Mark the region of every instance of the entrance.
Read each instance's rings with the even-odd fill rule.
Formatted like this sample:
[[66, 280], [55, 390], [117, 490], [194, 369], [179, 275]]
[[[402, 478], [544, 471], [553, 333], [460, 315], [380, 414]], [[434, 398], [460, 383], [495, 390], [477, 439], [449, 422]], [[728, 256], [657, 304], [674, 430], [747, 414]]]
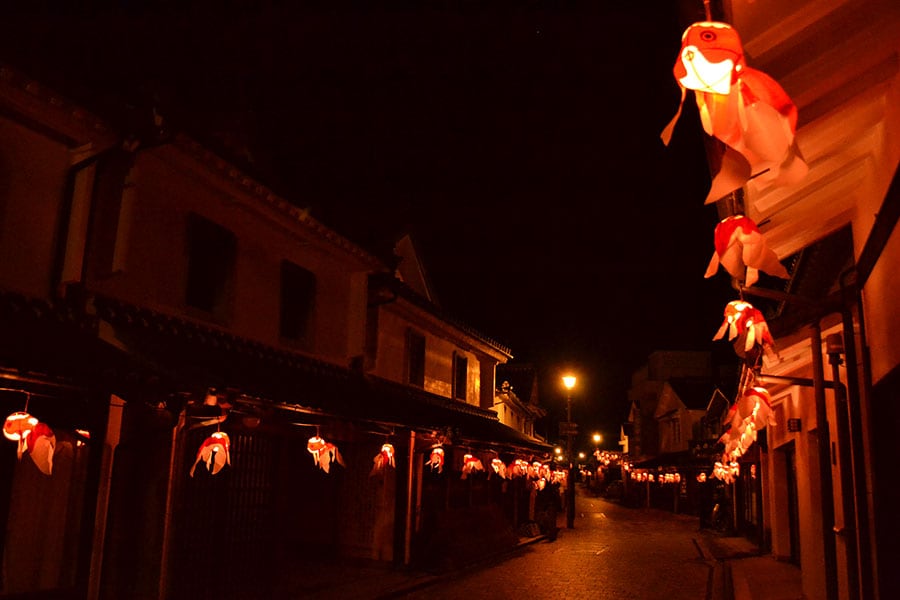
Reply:
[[796, 451], [793, 441], [780, 449], [784, 453], [785, 461], [787, 482], [790, 542], [790, 562], [799, 566], [800, 564], [800, 548], [799, 515], [796, 458]]

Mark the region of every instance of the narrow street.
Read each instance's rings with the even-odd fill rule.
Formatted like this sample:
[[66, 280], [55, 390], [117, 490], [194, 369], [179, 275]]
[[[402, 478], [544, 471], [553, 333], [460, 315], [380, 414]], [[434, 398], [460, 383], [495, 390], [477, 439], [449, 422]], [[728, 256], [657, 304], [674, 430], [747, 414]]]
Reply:
[[700, 600], [717, 597], [713, 592], [714, 561], [705, 549], [696, 518], [653, 509], [631, 509], [602, 499], [582, 495], [577, 498], [575, 529], [565, 529], [565, 514], [559, 514], [560, 533], [555, 542], [544, 540], [525, 546], [512, 555], [488, 565], [442, 578], [428, 586], [397, 597], [435, 600], [467, 598], [516, 599], [533, 599], [686, 600]]

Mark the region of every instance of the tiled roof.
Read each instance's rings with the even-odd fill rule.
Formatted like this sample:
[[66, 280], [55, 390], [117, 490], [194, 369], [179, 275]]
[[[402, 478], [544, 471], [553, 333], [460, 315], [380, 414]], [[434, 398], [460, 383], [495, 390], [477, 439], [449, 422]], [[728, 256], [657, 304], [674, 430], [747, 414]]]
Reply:
[[116, 336], [139, 361], [156, 371], [175, 391], [201, 393], [210, 387], [265, 400], [273, 406], [349, 420], [368, 421], [426, 430], [452, 430], [454, 437], [487, 446], [508, 446], [542, 451], [548, 448], [545, 444], [500, 423], [495, 412], [309, 357], [265, 345], [218, 329], [128, 304], [108, 297], [95, 297], [93, 303], [98, 317], [114, 327]]

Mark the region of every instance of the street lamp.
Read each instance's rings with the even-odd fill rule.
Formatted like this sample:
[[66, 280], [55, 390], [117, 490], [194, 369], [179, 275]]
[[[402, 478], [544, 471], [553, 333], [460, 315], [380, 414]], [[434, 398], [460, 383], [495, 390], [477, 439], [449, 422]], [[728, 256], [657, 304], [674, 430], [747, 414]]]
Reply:
[[567, 529], [574, 529], [575, 497], [575, 482], [574, 463], [572, 459], [572, 446], [573, 426], [571, 414], [571, 394], [576, 382], [576, 378], [571, 375], [567, 375], [562, 378], [563, 383], [567, 390], [567, 455], [569, 463], [566, 492], [567, 508]]

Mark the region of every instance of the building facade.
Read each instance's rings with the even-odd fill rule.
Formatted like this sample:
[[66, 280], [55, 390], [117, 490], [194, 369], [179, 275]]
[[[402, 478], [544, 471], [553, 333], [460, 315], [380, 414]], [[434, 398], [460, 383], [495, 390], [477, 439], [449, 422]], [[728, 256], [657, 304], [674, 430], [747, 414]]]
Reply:
[[[507, 348], [441, 313], [409, 269], [417, 260], [412, 249], [398, 242], [400, 268], [350, 242], [198, 142], [153, 121], [141, 136], [114, 127], [5, 65], [0, 70], [0, 300], [4, 336], [0, 348], [0, 396], [10, 429], [0, 496], [6, 527], [0, 595], [41, 594], [72, 598], [261, 597], [296, 594], [315, 584], [315, 563], [357, 560], [404, 566], [440, 560], [438, 540], [462, 520], [494, 527], [460, 529], [487, 550], [515, 542], [514, 527], [528, 515], [512, 490], [528, 488], [524, 481], [502, 487], [499, 475], [484, 469], [465, 478], [466, 455], [478, 456], [489, 469], [493, 460], [543, 457], [549, 448], [543, 442], [503, 424], [492, 410], [495, 368], [512, 357]], [[430, 463], [436, 446], [446, 451], [442, 470]]]
[[[727, 22], [738, 32], [747, 64], [773, 77], [797, 107], [795, 148], [809, 169], [801, 180], [784, 186], [768, 177], [752, 177], [744, 186], [716, 202], [721, 218], [743, 213], [757, 223], [767, 243], [790, 272], [787, 279], [765, 278], [752, 285], [737, 281], [741, 298], [765, 309], [777, 351], [751, 370], [754, 384], [764, 386], [771, 395], [775, 423], [766, 429], [765, 444], [758, 444], [762, 499], [763, 547], [777, 558], [794, 562], [800, 569], [804, 593], [811, 598], [892, 598], [900, 593], [891, 570], [898, 557], [896, 502], [892, 455], [887, 442], [900, 421], [895, 402], [900, 354], [893, 340], [900, 325], [895, 308], [898, 292], [892, 278], [900, 260], [896, 225], [900, 204], [897, 186], [900, 114], [900, 9], [892, 2], [871, 1], [779, 2], [727, 0], [713, 4], [712, 20]], [[698, 1], [685, 22], [709, 20]], [[710, 166], [718, 169], [723, 148], [710, 145]], [[740, 481], [751, 476], [742, 467]]]

